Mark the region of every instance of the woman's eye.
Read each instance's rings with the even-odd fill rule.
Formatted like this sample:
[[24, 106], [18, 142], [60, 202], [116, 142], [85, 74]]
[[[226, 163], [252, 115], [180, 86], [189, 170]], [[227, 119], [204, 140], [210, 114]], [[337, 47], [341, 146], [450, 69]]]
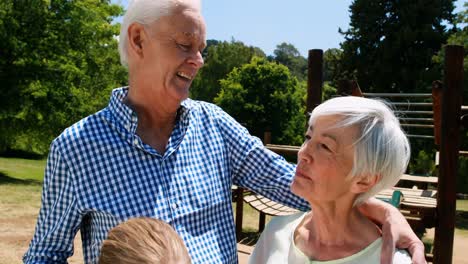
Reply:
[[331, 150], [326, 144], [320, 143], [319, 142], [319, 147], [329, 152], [331, 152]]

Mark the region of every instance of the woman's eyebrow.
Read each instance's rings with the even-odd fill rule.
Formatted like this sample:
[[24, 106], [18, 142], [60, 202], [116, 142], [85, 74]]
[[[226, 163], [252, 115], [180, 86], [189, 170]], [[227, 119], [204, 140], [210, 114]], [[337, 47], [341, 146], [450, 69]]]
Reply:
[[331, 139], [336, 142], [338, 142], [337, 138], [333, 135], [326, 132], [325, 132], [321, 134], [322, 137], [326, 137]]

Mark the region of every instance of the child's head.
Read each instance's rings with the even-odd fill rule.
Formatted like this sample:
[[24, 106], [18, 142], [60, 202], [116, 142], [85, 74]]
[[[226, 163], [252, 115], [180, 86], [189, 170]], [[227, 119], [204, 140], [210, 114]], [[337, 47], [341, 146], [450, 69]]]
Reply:
[[117, 264], [121, 263], [130, 264], [169, 263], [167, 264], [185, 263], [191, 263], [190, 257], [186, 248], [182, 240], [170, 225], [160, 220], [147, 217], [141, 217], [139, 218], [134, 218], [122, 223], [110, 230], [107, 239], [103, 241], [99, 262], [101, 264]]

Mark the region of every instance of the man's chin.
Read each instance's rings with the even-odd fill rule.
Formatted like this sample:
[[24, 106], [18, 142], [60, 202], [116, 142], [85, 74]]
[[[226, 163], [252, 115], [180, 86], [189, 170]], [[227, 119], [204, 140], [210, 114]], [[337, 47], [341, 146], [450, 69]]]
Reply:
[[187, 88], [181, 88], [177, 89], [177, 92], [176, 97], [179, 99], [177, 100], [183, 101], [187, 99], [188, 97], [189, 99], [189, 87]]

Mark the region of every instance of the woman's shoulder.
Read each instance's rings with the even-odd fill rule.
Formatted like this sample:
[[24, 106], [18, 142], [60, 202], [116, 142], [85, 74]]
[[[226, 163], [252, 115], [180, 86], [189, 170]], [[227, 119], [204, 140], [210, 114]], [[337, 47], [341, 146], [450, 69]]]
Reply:
[[304, 212], [299, 212], [294, 214], [283, 216], [277, 216], [273, 218], [272, 219], [268, 224], [264, 231], [279, 231], [285, 229], [295, 228], [300, 222], [302, 220], [306, 213]]
[[304, 217], [306, 213], [302, 212], [299, 212], [291, 215], [279, 216], [273, 217], [268, 223], [262, 233], [262, 236], [267, 237], [270, 239], [275, 239], [279, 238], [280, 239], [289, 237], [292, 231], [294, 230]]
[[274, 217], [267, 225], [263, 231], [259, 240], [252, 254], [249, 259], [249, 264], [278, 263], [287, 263], [287, 259], [291, 242], [290, 240], [291, 234], [303, 218], [305, 213], [302, 212], [291, 215]]

